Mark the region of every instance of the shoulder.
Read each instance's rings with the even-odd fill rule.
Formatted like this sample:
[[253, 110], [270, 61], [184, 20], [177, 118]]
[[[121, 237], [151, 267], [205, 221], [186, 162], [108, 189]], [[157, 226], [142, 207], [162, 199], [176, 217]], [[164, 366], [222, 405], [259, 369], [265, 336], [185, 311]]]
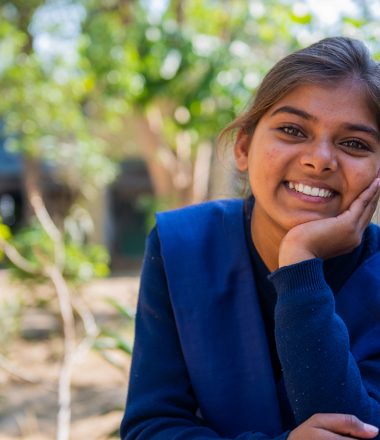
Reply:
[[158, 233], [161, 244], [168, 238], [171, 242], [175, 241], [182, 242], [190, 242], [196, 237], [198, 241], [205, 237], [211, 238], [226, 234], [232, 228], [238, 229], [243, 226], [244, 199], [228, 199], [201, 203], [176, 210], [159, 213], [156, 214]]
[[178, 273], [185, 274], [190, 272], [189, 281], [195, 272], [199, 274], [206, 272], [205, 276], [209, 278], [214, 267], [216, 272], [223, 266], [233, 265], [242, 259], [243, 255], [247, 254], [247, 261], [250, 261], [244, 231], [244, 199], [207, 202], [168, 212], [156, 214], [158, 235], [161, 247], [161, 253], [168, 276], [172, 274], [175, 278]]
[[243, 199], [227, 199], [225, 200], [220, 200], [205, 202], [199, 204], [191, 205], [178, 209], [169, 211], [161, 212], [155, 214], [157, 220], [161, 221], [165, 219], [171, 219], [184, 218], [188, 216], [192, 217], [202, 215], [206, 215], [210, 213], [223, 213], [233, 211], [237, 211], [242, 209], [244, 201]]

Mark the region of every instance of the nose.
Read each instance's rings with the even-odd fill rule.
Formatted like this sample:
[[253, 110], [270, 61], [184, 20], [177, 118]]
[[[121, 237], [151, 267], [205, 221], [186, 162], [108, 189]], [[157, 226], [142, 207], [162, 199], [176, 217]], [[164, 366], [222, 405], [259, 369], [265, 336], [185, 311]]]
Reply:
[[306, 167], [310, 171], [312, 170], [318, 173], [325, 173], [337, 170], [338, 164], [334, 147], [327, 141], [323, 141], [315, 142], [313, 145], [309, 144], [305, 149], [301, 156], [300, 161], [302, 166]]

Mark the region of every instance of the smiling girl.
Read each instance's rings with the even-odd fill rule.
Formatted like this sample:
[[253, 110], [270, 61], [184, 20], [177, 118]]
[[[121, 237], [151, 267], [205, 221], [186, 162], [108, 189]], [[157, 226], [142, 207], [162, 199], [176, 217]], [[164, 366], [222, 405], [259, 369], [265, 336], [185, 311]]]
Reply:
[[380, 195], [380, 66], [373, 61], [362, 43], [346, 38], [328, 38], [284, 58], [269, 71], [258, 90], [254, 102], [223, 131], [220, 141], [234, 133], [234, 153], [238, 170], [248, 173], [253, 196], [245, 200], [229, 200], [205, 203], [157, 215], [157, 225], [148, 237], [136, 319], [136, 337], [132, 360], [127, 406], [120, 433], [126, 440], [202, 440], [219, 438], [242, 440], [333, 440], [343, 438], [380, 438], [376, 426], [380, 425], [380, 228], [370, 222]]

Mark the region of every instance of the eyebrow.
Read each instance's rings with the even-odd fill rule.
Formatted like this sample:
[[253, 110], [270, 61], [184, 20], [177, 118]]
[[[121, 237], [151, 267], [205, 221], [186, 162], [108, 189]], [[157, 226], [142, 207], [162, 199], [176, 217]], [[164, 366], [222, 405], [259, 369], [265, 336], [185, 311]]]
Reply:
[[296, 115], [306, 120], [310, 120], [316, 122], [319, 120], [314, 116], [302, 110], [289, 106], [283, 106], [276, 110], [270, 115], [273, 116], [279, 113], [288, 113]]
[[[279, 113], [288, 113], [296, 115], [306, 120], [310, 120], [314, 122], [318, 122], [318, 118], [304, 111], [291, 106], [283, 106], [273, 112], [270, 116], [273, 116]], [[380, 137], [377, 131], [371, 127], [361, 124], [345, 123], [341, 123], [341, 127], [351, 131], [356, 131], [363, 132], [369, 134], [378, 141], [380, 141]]]
[[378, 132], [374, 129], [368, 126], [360, 124], [343, 123], [342, 125], [341, 123], [341, 127], [351, 131], [358, 131], [368, 133], [378, 141], [380, 140]]

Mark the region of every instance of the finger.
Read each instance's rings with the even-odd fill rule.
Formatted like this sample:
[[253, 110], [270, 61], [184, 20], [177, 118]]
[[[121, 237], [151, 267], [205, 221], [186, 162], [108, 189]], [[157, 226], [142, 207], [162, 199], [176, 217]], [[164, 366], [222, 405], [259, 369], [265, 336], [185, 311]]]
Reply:
[[313, 425], [317, 428], [325, 429], [334, 433], [339, 434], [348, 435], [353, 437], [368, 438], [374, 438], [378, 433], [378, 429], [371, 425], [365, 424], [356, 417], [348, 414], [317, 414], [311, 418]]
[[[373, 205], [369, 205], [373, 200], [373, 198], [377, 196], [379, 191], [379, 185], [380, 179], [376, 178], [371, 184], [368, 188], [367, 188], [354, 200], [350, 206], [347, 211], [348, 211], [349, 216], [353, 218], [353, 221], [357, 222], [365, 212], [368, 214], [372, 208]], [[365, 209], [371, 207], [367, 211]]]
[[360, 219], [361, 227], [362, 225], [363, 230], [367, 227], [371, 220], [375, 212], [379, 201], [380, 195], [380, 188], [379, 183], [377, 187], [372, 197], [373, 198], [364, 201], [365, 207], [363, 213], [363, 214]]
[[376, 178], [371, 184], [370, 186], [363, 191], [351, 205], [350, 207], [351, 209], [351, 206], [355, 205], [355, 207], [362, 207], [363, 211], [368, 206], [374, 197], [378, 194], [380, 179]]

